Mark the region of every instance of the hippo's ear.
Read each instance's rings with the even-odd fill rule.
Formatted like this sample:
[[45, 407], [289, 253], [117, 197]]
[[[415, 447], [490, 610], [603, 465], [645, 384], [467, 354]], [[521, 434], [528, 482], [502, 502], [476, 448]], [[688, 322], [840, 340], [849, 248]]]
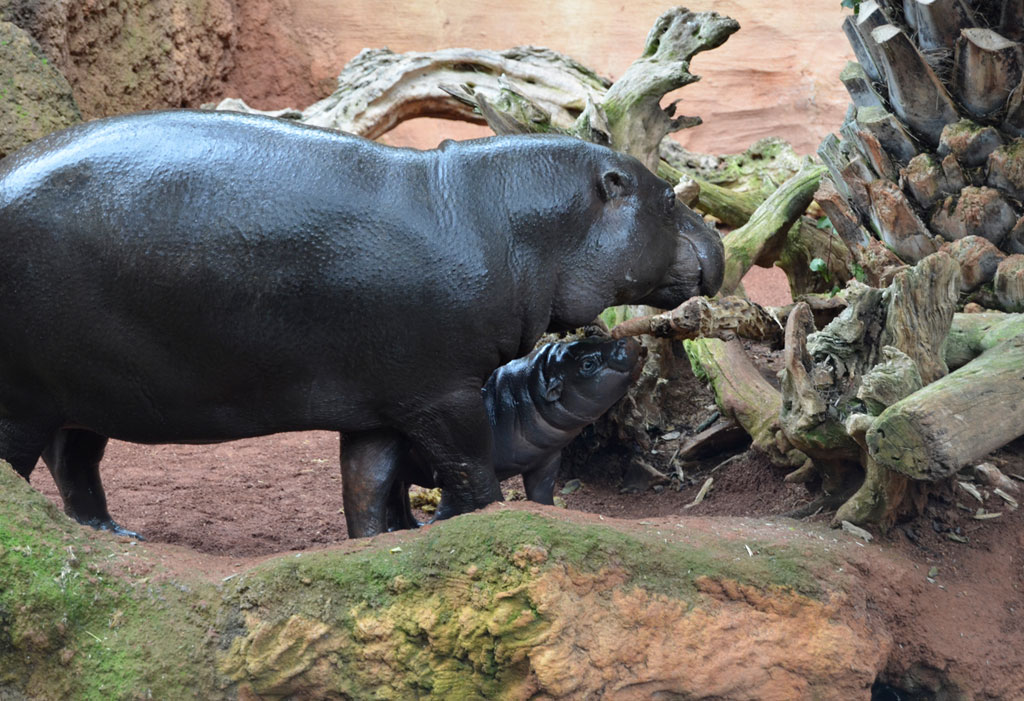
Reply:
[[552, 402], [556, 401], [560, 398], [563, 388], [563, 382], [561, 376], [550, 376], [545, 371], [543, 365], [540, 365], [538, 376], [541, 394], [545, 401]]
[[619, 198], [625, 197], [633, 193], [635, 189], [635, 183], [633, 177], [625, 171], [614, 168], [610, 168], [602, 173], [598, 186], [601, 199], [606, 202]]

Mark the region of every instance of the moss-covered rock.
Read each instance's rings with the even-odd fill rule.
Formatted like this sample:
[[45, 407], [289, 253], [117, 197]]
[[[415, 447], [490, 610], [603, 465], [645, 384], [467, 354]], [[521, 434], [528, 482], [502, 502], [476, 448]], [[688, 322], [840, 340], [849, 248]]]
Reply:
[[37, 42], [12, 23], [0, 21], [0, 158], [5, 155], [52, 131], [66, 127], [81, 120], [79, 110], [73, 98], [70, 85], [45, 54]]
[[121, 540], [75, 526], [11, 471], [0, 463], [0, 695], [38, 699], [229, 698], [577, 698], [595, 694], [615, 698], [646, 698], [663, 694], [694, 698], [862, 698], [884, 663], [891, 643], [887, 633], [862, 615], [863, 603], [822, 538], [785, 527], [736, 540], [675, 530], [628, 533], [602, 525], [570, 524], [540, 514], [508, 509], [461, 516], [416, 533], [364, 541], [357, 552], [321, 551], [279, 556], [224, 581], [204, 576], [202, 565], [174, 572], [173, 551]]

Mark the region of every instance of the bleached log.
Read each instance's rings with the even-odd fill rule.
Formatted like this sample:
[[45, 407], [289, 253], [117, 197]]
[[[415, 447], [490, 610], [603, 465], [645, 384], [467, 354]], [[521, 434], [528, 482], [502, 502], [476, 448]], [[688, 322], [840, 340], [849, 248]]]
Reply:
[[1024, 393], [1024, 334], [998, 345], [961, 368], [891, 406], [878, 417], [865, 437], [870, 455], [878, 464], [917, 480], [933, 481], [947, 477], [1024, 434], [1024, 403], [1019, 400]]
[[[787, 481], [807, 481], [818, 475], [822, 480], [822, 505], [842, 503], [833, 521], [888, 524], [904, 510], [905, 498], [911, 495], [903, 478], [888, 471], [885, 465], [872, 463], [864, 437], [872, 421], [863, 413], [865, 406], [872, 415], [927, 382], [946, 374], [941, 348], [949, 330], [958, 294], [958, 265], [947, 255], [938, 253], [897, 274], [887, 290], [876, 289], [851, 281], [844, 292], [850, 305], [823, 330], [814, 334], [809, 309], [798, 304], [787, 321], [785, 354], [781, 373], [783, 404], [779, 422], [790, 443], [808, 455], [814, 462], [787, 476]], [[849, 415], [861, 413], [864, 418], [848, 421]]]
[[351, 132], [373, 139], [388, 131], [401, 122], [415, 117], [430, 116], [484, 123], [474, 104], [456, 98], [438, 86], [471, 85], [474, 92], [493, 104], [501, 102], [503, 93], [510, 90], [526, 96], [540, 110], [527, 118], [544, 118], [552, 128], [569, 129], [590, 100], [599, 99], [611, 84], [570, 58], [551, 50], [532, 47], [518, 47], [501, 52], [461, 49], [396, 54], [387, 49], [366, 49], [350, 61], [339, 76], [337, 89], [328, 97], [303, 110], [303, 121], [310, 124]]
[[916, 0], [916, 28], [918, 44], [922, 49], [930, 50], [941, 49], [952, 49], [962, 29], [977, 26], [977, 22], [972, 12], [962, 0]]
[[990, 29], [980, 28], [965, 28], [957, 39], [954, 63], [954, 91], [968, 112], [977, 118], [986, 118], [1003, 108], [1007, 96], [1021, 80], [1024, 61], [1024, 53], [1020, 44], [1010, 40]]
[[830, 524], [835, 527], [845, 522], [861, 526], [878, 525], [888, 529], [901, 511], [900, 505], [907, 496], [911, 484], [906, 476], [888, 469], [878, 464], [869, 453], [866, 442], [866, 434], [872, 424], [872, 418], [864, 414], [852, 414], [845, 422], [846, 431], [861, 447], [862, 456], [861, 460], [864, 470], [864, 479], [858, 490], [838, 508]]
[[889, 95], [889, 103], [897, 115], [931, 145], [937, 145], [943, 126], [959, 119], [957, 109], [942, 83], [909, 38], [897, 26], [885, 25], [874, 30], [871, 35], [878, 47]]
[[998, 312], [986, 312], [982, 313], [958, 313], [954, 316], [944, 349], [944, 358], [949, 368], [954, 369], [961, 367], [983, 353], [1000, 344], [1024, 333], [1024, 314], [1018, 314]]
[[940, 252], [923, 260], [917, 265], [898, 274], [886, 292], [885, 328], [878, 341], [879, 347], [892, 346], [907, 354], [916, 364], [924, 383], [928, 384], [949, 372], [943, 357], [942, 348], [951, 326], [959, 294], [960, 278], [959, 266], [949, 255]]
[[699, 370], [708, 380], [722, 414], [736, 420], [751, 437], [754, 445], [769, 456], [774, 465], [793, 467], [802, 465], [808, 457], [795, 449], [779, 433], [779, 418], [782, 398], [779, 392], [767, 382], [745, 353], [739, 340], [701, 339], [684, 342], [686, 351], [695, 370]]
[[[692, 118], [674, 116], [674, 104], [665, 110], [659, 104], [665, 94], [700, 79], [689, 73], [689, 60], [698, 53], [717, 48], [739, 29], [738, 21], [711, 12], [694, 13], [682, 8], [674, 8], [660, 16], [648, 35], [641, 57], [633, 62], [602, 98], [595, 101], [607, 118], [611, 147], [639, 158], [652, 172], [657, 170], [659, 155], [658, 145], [666, 134], [695, 124]], [[583, 127], [588, 117], [584, 113], [576, 125], [577, 130]]]
[[938, 250], [938, 245], [928, 228], [913, 209], [903, 192], [893, 183], [886, 180], [875, 180], [868, 185], [870, 200], [870, 215], [872, 223], [881, 239], [903, 260], [915, 263]]
[[[808, 348], [808, 336], [816, 331], [810, 307], [803, 303], [798, 303], [789, 316], [786, 323], [783, 368], [780, 374], [782, 389], [782, 408], [779, 418], [780, 426], [790, 442], [814, 461], [813, 471], [822, 474], [823, 490], [831, 494], [839, 492], [847, 481], [850, 468], [859, 462], [860, 450], [856, 443], [850, 438], [836, 413], [818, 392], [818, 386], [832, 385], [829, 378], [818, 375], [819, 370]], [[873, 311], [875, 304], [871, 301], [864, 305], [864, 300], [877, 300], [882, 295], [881, 290], [866, 289], [839, 317], [858, 318], [862, 309]], [[787, 476], [787, 481], [798, 481], [803, 478], [799, 475]], [[870, 324], [860, 324], [860, 328], [867, 328]]]

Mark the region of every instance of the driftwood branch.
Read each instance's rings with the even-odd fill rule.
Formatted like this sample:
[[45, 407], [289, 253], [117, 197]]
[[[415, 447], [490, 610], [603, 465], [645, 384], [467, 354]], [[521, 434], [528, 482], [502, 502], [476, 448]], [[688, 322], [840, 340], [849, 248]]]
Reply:
[[618, 338], [648, 334], [656, 337], [683, 340], [701, 337], [730, 339], [737, 336], [776, 344], [781, 341], [782, 329], [777, 320], [762, 306], [742, 298], [730, 296], [711, 300], [701, 297], [694, 297], [672, 310], [654, 315], [629, 319], [615, 326], [611, 331], [613, 337]]

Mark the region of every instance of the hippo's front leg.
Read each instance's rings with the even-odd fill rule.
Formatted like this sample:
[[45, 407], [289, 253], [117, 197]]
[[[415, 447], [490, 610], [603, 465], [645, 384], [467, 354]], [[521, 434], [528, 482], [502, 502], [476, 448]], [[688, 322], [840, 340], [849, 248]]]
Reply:
[[451, 393], [408, 418], [406, 423], [408, 435], [429, 471], [433, 472], [442, 491], [442, 500], [434, 517], [438, 520], [475, 510], [502, 499], [501, 489], [493, 467], [491, 452], [492, 432], [479, 387], [470, 387], [465, 390]]
[[538, 467], [523, 474], [524, 489], [528, 500], [542, 504], [553, 505], [553, 492], [561, 461], [561, 451], [556, 451]]

